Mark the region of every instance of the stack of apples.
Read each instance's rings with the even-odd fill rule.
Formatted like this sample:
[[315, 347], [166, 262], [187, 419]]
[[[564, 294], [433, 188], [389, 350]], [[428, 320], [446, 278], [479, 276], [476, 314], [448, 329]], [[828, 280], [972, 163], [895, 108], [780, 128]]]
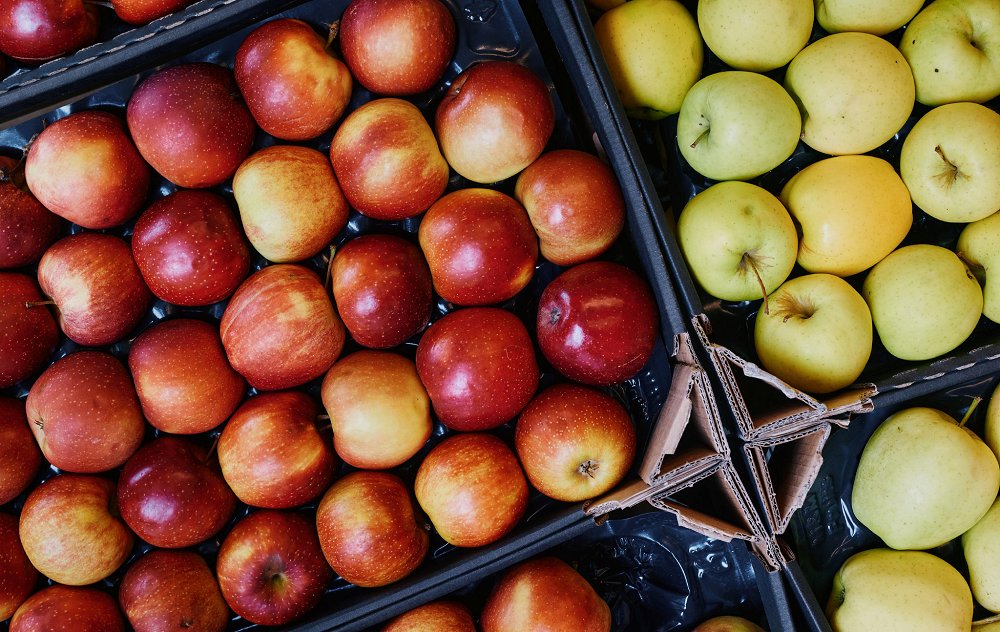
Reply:
[[[456, 22], [440, 0], [355, 0], [339, 15], [339, 57], [312, 25], [291, 18], [268, 21], [243, 39], [231, 68], [208, 63], [178, 64], [149, 74], [133, 91], [124, 113], [78, 109], [46, 126], [19, 161], [0, 162], [0, 385], [11, 396], [0, 398], [0, 621], [11, 617], [11, 632], [63, 628], [103, 630], [160, 630], [165, 623], [203, 630], [225, 630], [232, 612], [257, 625], [285, 625], [317, 606], [335, 574], [358, 587], [384, 586], [411, 574], [428, 555], [432, 530], [451, 546], [476, 547], [497, 541], [522, 521], [532, 488], [558, 501], [579, 502], [609, 491], [629, 472], [636, 449], [636, 429], [614, 386], [643, 369], [657, 345], [658, 313], [651, 289], [638, 273], [613, 261], [626, 210], [615, 176], [596, 156], [570, 149], [547, 151], [557, 115], [548, 85], [523, 65], [507, 61], [473, 62], [439, 91], [455, 60]], [[439, 93], [432, 125], [409, 97]]]

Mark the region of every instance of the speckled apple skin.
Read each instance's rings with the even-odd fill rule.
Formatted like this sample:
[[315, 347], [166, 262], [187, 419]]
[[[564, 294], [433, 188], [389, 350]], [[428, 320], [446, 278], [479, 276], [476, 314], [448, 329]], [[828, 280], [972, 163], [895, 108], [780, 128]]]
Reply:
[[97, 7], [77, 0], [63, 0], [49, 1], [27, 0], [15, 1], [11, 0], [0, 5], [0, 51], [13, 58], [30, 63], [37, 63], [73, 52], [95, 41], [98, 34], [99, 14]]
[[194, 2], [194, 0], [111, 0], [112, 7], [119, 18], [132, 25], [142, 25], [179, 10]]
[[[24, 401], [10, 397], [0, 397], [0, 505], [10, 502], [24, 491], [32, 482], [42, 463], [42, 456], [31, 432], [27, 420]], [[0, 621], [5, 619], [0, 615]]]
[[382, 628], [381, 632], [435, 632], [439, 631], [458, 632], [476, 632], [473, 619], [468, 609], [457, 602], [448, 600], [442, 600], [420, 606], [391, 620]]
[[214, 576], [202, 556], [192, 551], [151, 550], [130, 566], [119, 587], [119, 603], [133, 628], [143, 632], [176, 632], [180, 629], [190, 632], [224, 632], [229, 622], [230, 614]]
[[28, 275], [10, 272], [0, 272], [0, 388], [6, 388], [38, 373], [47, 365], [59, 342], [59, 329], [48, 307], [43, 305], [27, 307], [26, 303], [44, 300], [36, 280]]
[[18, 517], [5, 513], [0, 513], [0, 568], [5, 569], [0, 575], [0, 622], [10, 618], [18, 608], [34, 591], [39, 575], [25, 553], [19, 538], [18, 527]]
[[112, 596], [100, 589], [52, 585], [31, 596], [15, 614], [10, 625], [10, 632], [51, 632], [55, 631], [92, 632], [126, 632], [126, 625], [121, 613]]
[[18, 268], [37, 262], [47, 248], [57, 239], [63, 224], [59, 217], [48, 210], [25, 188], [18, 185], [19, 178], [23, 179], [23, 173], [18, 177], [17, 170], [17, 161], [11, 157], [0, 156], [0, 269]]

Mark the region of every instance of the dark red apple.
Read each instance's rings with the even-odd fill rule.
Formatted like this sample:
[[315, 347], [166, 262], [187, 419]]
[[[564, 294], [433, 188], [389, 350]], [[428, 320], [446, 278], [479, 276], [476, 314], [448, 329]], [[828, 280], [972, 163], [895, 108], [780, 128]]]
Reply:
[[62, 238], [46, 251], [38, 265], [38, 280], [44, 293], [54, 301], [58, 312], [60, 326], [67, 337], [83, 346], [103, 346], [112, 344], [123, 338], [139, 324], [152, 303], [153, 297], [132, 257], [132, 252], [127, 242], [116, 236], [97, 233], [81, 233]]
[[345, 330], [318, 275], [310, 270], [298, 265], [280, 264], [267, 267], [250, 276], [240, 287], [229, 302], [220, 324], [221, 338], [231, 365], [258, 390], [277, 390], [298, 386], [324, 374], [340, 354], [346, 337]]
[[53, 213], [85, 228], [102, 229], [123, 224], [139, 211], [147, 196], [150, 175], [148, 167], [127, 134], [122, 120], [111, 113], [93, 110], [74, 113], [47, 126], [30, 145], [25, 166], [25, 176], [28, 187], [37, 199]]
[[391, 620], [382, 628], [380, 632], [437, 632], [441, 631], [456, 632], [476, 632], [474, 622], [469, 610], [458, 602], [447, 600], [441, 600], [422, 605]]
[[416, 358], [417, 371], [427, 391], [439, 420], [454, 430], [466, 431], [492, 428], [514, 418], [533, 396], [538, 386], [539, 372], [531, 339], [525, 327], [514, 314], [498, 308], [469, 308], [451, 312], [433, 324], [423, 335], [417, 347]]
[[390, 348], [401, 344], [424, 329], [429, 321], [433, 303], [433, 291], [430, 271], [420, 249], [404, 239], [390, 235], [370, 234], [352, 239], [339, 248], [334, 257], [331, 270], [332, 290], [337, 310], [352, 338], [361, 345], [373, 348]]
[[406, 485], [396, 476], [387, 472], [351, 472], [333, 484], [323, 497], [317, 509], [317, 526], [320, 543], [327, 562], [344, 579], [358, 586], [367, 587], [385, 586], [411, 574], [420, 564], [428, 552], [429, 536], [427, 530], [417, 517], [415, 504]]
[[465, 178], [477, 183], [494, 183], [513, 176], [532, 163], [543, 151], [554, 129], [554, 106], [547, 86], [530, 70], [516, 63], [505, 61], [485, 61], [474, 64], [457, 77], [440, 103], [436, 112], [435, 127], [442, 152], [453, 169]]
[[135, 632], [168, 632], [182, 630], [193, 632], [224, 632], [229, 622], [229, 611], [213, 574], [202, 556], [189, 551], [152, 550], [141, 557], [129, 567], [119, 587], [119, 603]]
[[127, 370], [114, 356], [98, 351], [79, 351], [56, 361], [33, 384], [26, 400], [26, 413], [35, 438], [49, 462], [62, 470], [84, 473], [102, 472], [122, 465], [138, 448], [144, 436], [145, 426], [134, 387]]
[[5, 156], [0, 156], [0, 269], [16, 268], [37, 262], [47, 248], [57, 239], [62, 227], [59, 217], [49, 211], [30, 193], [24, 182], [23, 168], [19, 168], [16, 160]]
[[49, 309], [41, 303], [44, 299], [34, 278], [25, 274], [0, 271], [0, 388], [9, 387], [36, 374], [45, 367], [59, 343], [59, 329]]
[[319, 408], [307, 394], [297, 391], [262, 393], [251, 398], [240, 407], [225, 426], [218, 445], [219, 460], [225, 480], [240, 500], [250, 505], [269, 508], [291, 508], [308, 502], [320, 496], [334, 478], [337, 462], [328, 440], [321, 435], [317, 426]]
[[253, 118], [243, 101], [230, 69], [207, 63], [193, 63], [174, 66], [158, 71], [143, 81], [133, 93], [127, 107], [127, 122], [138, 150], [156, 171], [178, 186], [189, 188], [204, 188], [217, 185], [231, 177], [252, 148], [256, 127]]
[[236, 506], [236, 498], [213, 463], [213, 459], [207, 450], [188, 439], [166, 435], [146, 444], [125, 463], [118, 482], [117, 495], [119, 510], [127, 525], [143, 540], [155, 546], [165, 548], [184, 548], [205, 541], [220, 531], [232, 516]]
[[95, 583], [109, 576], [125, 562], [131, 552], [134, 539], [133, 534], [115, 513], [115, 483], [106, 478], [90, 475], [61, 474], [45, 481], [30, 493], [20, 514], [19, 535], [25, 551], [33, 566], [53, 581], [68, 585], [80, 586]]
[[[0, 397], [0, 505], [6, 504], [24, 492], [33, 481], [42, 463], [42, 456], [28, 426], [24, 401], [8, 397]], [[0, 621], [6, 619], [0, 615]]]
[[503, 441], [492, 435], [479, 433], [451, 435], [432, 449], [418, 469], [414, 486], [417, 500], [439, 534], [446, 542], [459, 547], [476, 547], [492, 543], [507, 534], [520, 520], [527, 508], [528, 486], [514, 452]]
[[543, 557], [521, 563], [505, 573], [490, 595], [481, 615], [480, 624], [483, 632], [492, 632], [550, 630], [573, 630], [577, 632], [609, 632], [611, 625], [610, 609], [583, 577], [565, 562], [553, 557]]
[[142, 25], [179, 10], [190, 4], [195, 0], [111, 0], [112, 7], [119, 18], [132, 25]]
[[234, 65], [235, 79], [254, 118], [264, 131], [280, 139], [298, 141], [314, 138], [329, 130], [343, 114], [350, 100], [353, 80], [347, 66], [331, 53], [324, 38], [320, 37], [310, 25], [300, 20], [283, 18], [265, 23], [250, 34], [243, 42], [237, 52]]
[[37, 571], [31, 564], [21, 544], [18, 532], [18, 517], [5, 513], [0, 513], [0, 569], [4, 569], [0, 573], [0, 622], [9, 619], [19, 607], [34, 591], [39, 575]]
[[58, 57], [75, 51], [94, 42], [97, 36], [99, 21], [97, 7], [80, 0], [5, 0], [0, 6], [0, 51], [12, 58], [29, 63], [37, 63]]
[[634, 272], [623, 266], [608, 262], [590, 262], [568, 269], [551, 282], [541, 294], [537, 319], [537, 338], [543, 355], [561, 373], [572, 380], [593, 385], [608, 385], [631, 378], [645, 365], [653, 352], [659, 320], [656, 304], [648, 284]]
[[199, 306], [212, 304], [229, 297], [248, 274], [250, 265], [249, 251], [239, 220], [221, 196], [206, 191], [179, 190], [152, 204], [137, 220], [132, 238], [132, 250], [137, 266], [153, 294], [166, 301], [180, 306]]
[[531, 281], [538, 255], [537, 238], [525, 210], [517, 201], [502, 193], [489, 189], [474, 188], [455, 191], [442, 198], [429, 209], [419, 227], [419, 242], [429, 265], [435, 289], [441, 297], [450, 302], [463, 305], [484, 305], [497, 304], [513, 297]]
[[52, 585], [32, 595], [19, 609], [11, 621], [10, 632], [52, 632], [56, 630], [71, 630], [75, 632], [126, 632], [126, 627], [124, 619], [112, 596], [108, 593], [97, 588], [86, 588]]
[[323, 557], [314, 523], [301, 513], [272, 510], [262, 510], [249, 514], [231, 530], [219, 550], [217, 562], [217, 575], [223, 596], [234, 611], [248, 621], [263, 625], [283, 625], [303, 615], [317, 604], [327, 584], [335, 576]]

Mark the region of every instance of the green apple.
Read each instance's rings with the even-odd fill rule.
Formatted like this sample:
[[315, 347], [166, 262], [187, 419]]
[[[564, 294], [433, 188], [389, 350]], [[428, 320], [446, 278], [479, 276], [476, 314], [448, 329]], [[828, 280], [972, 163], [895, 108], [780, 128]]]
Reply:
[[883, 159], [865, 155], [831, 157], [811, 164], [794, 175], [783, 187], [780, 198], [800, 226], [801, 238], [797, 262], [808, 272], [825, 272], [844, 277], [856, 274], [874, 265], [897, 247], [909, 231], [913, 217], [911, 199], [906, 187], [891, 165]]
[[915, 244], [895, 250], [871, 269], [864, 281], [862, 294], [868, 304], [877, 333], [888, 352], [902, 360], [924, 360], [936, 357], [954, 349], [967, 339], [977, 325], [983, 309], [983, 293], [976, 278], [954, 252], [938, 246], [926, 244]]
[[827, 607], [827, 615], [835, 632], [969, 632], [972, 623], [973, 603], [969, 586], [959, 572], [944, 560], [928, 553], [917, 551], [901, 551], [879, 548], [860, 552], [847, 559], [836, 574]]
[[807, 43], [812, 32], [814, 15], [813, 0], [757, 0], [751, 3], [744, 0], [701, 0], [697, 6], [698, 26], [707, 45], [723, 62], [735, 69], [764, 72], [786, 65]]
[[631, 0], [604, 12], [594, 26], [599, 46], [607, 63], [612, 81], [629, 116], [637, 118], [656, 120], [677, 112], [687, 92], [701, 75], [703, 56], [702, 40], [696, 23], [686, 8], [677, 0]]
[[999, 460], [1000, 458], [1000, 384], [998, 384], [991, 397], [988, 405], [985, 422], [984, 439]]
[[942, 411], [926, 407], [912, 407], [893, 413], [878, 427], [865, 446], [856, 472], [852, 496], [852, 509], [858, 520], [894, 549], [921, 550], [933, 548], [957, 537], [972, 527], [988, 510], [1000, 491], [1000, 465], [989, 447], [973, 432]]
[[913, 127], [903, 143], [900, 158], [900, 173], [909, 190], [914, 203], [929, 215], [946, 222], [972, 222], [989, 216], [1000, 208], [1000, 114], [984, 106], [973, 103], [954, 103], [936, 107], [922, 116]]
[[771, 292], [785, 281], [794, 266], [798, 239], [795, 227], [788, 213], [777, 198], [761, 187], [740, 181], [719, 182], [695, 196], [683, 209], [678, 220], [677, 232], [679, 244], [696, 282], [710, 294], [726, 301], [741, 301], [758, 299]]
[[1000, 499], [998, 499], [975, 525], [961, 536], [961, 540], [965, 559], [968, 565], [971, 590], [977, 602], [992, 612], [1000, 612], [1000, 564], [996, 564], [1000, 556]]
[[982, 103], [1000, 95], [1000, 0], [936, 0], [925, 8], [911, 21], [903, 35], [899, 47], [911, 67], [915, 82], [917, 100], [927, 105], [935, 105], [963, 101]]
[[677, 140], [680, 151], [691, 167], [704, 176], [714, 180], [746, 180], [760, 175], [779, 165], [791, 155], [797, 146], [801, 130], [801, 117], [793, 100], [780, 84], [761, 74], [744, 71], [724, 71], [706, 76], [691, 87], [681, 105], [677, 125]]
[[828, 393], [850, 385], [859, 377], [870, 356], [873, 338], [871, 316], [863, 298], [844, 279], [828, 274], [810, 274], [789, 280], [770, 295], [757, 314], [754, 330], [755, 348], [764, 368], [790, 385], [804, 391], [815, 393]]
[[803, 121], [802, 140], [821, 153], [836, 155], [865, 153], [880, 146], [894, 136], [908, 119], [914, 104], [914, 89], [913, 78], [908, 65], [896, 47], [879, 37], [864, 33], [839, 33], [824, 37], [806, 47], [790, 62], [785, 75], [785, 86], [799, 105]]
[[983, 314], [993, 322], [1000, 323], [1000, 211], [987, 217], [969, 224], [961, 232], [956, 247], [959, 257], [969, 266], [983, 287], [984, 301]]
[[751, 621], [739, 616], [718, 616], [702, 622], [690, 632], [765, 632], [762, 628]]
[[831, 33], [854, 31], [880, 35], [888, 34], [909, 22], [920, 10], [925, 0], [816, 0], [816, 20], [823, 29]]

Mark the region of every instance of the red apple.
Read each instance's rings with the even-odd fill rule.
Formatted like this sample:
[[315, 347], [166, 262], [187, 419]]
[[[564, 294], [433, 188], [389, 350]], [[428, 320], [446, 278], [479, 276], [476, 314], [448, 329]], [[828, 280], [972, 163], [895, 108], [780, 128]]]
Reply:
[[631, 378], [645, 365], [653, 352], [659, 320], [656, 304], [648, 284], [634, 272], [620, 265], [607, 262], [590, 262], [568, 269], [551, 282], [541, 294], [537, 319], [537, 337], [543, 356], [561, 373], [572, 380], [593, 385], [608, 385]]
[[391, 620], [382, 628], [380, 632], [437, 632], [441, 631], [456, 632], [476, 632], [474, 622], [469, 610], [458, 602], [447, 600], [433, 602], [420, 606], [401, 615]]
[[520, 174], [515, 185], [515, 197], [524, 205], [533, 227], [539, 238], [542, 255], [556, 265], [567, 266], [593, 259], [604, 253], [614, 242], [623, 229], [625, 216], [624, 200], [615, 175], [607, 165], [591, 154], [574, 150], [559, 150], [543, 154]]
[[236, 54], [234, 69], [236, 81], [254, 118], [264, 131], [280, 139], [297, 141], [315, 138], [330, 129], [343, 114], [350, 100], [353, 82], [348, 67], [328, 50], [327, 42], [314, 31], [310, 25], [300, 20], [284, 18], [268, 22], [259, 27], [244, 40]]
[[38, 265], [38, 279], [42, 290], [54, 301], [58, 311], [60, 326], [67, 337], [83, 346], [100, 346], [109, 345], [122, 339], [140, 323], [153, 301], [153, 297], [132, 257], [132, 252], [127, 242], [117, 236], [95, 233], [81, 233], [62, 238], [46, 251]]
[[327, 562], [344, 579], [357, 586], [376, 587], [393, 583], [412, 573], [422, 562], [428, 551], [429, 539], [427, 530], [417, 517], [415, 505], [408, 488], [398, 476], [385, 472], [352, 472], [339, 479], [324, 495], [317, 509], [316, 521], [320, 543]]
[[502, 441], [493, 435], [476, 433], [454, 435], [445, 439], [428, 454], [418, 469], [414, 486], [417, 500], [432, 522], [437, 532], [446, 542], [459, 547], [473, 547], [486, 545], [503, 537], [519, 522], [525, 511], [528, 497], [528, 487], [514, 452]]
[[533, 396], [538, 386], [539, 372], [531, 339], [525, 327], [514, 314], [498, 308], [470, 308], [451, 312], [432, 325], [423, 335], [417, 347], [416, 364], [419, 376], [427, 390], [438, 419], [450, 428], [461, 431], [482, 430], [495, 427], [514, 418]]
[[117, 16], [122, 20], [133, 25], [142, 25], [179, 10], [190, 4], [195, 0], [111, 0], [111, 4]]
[[103, 229], [123, 224], [137, 213], [146, 199], [150, 177], [149, 168], [130, 139], [120, 118], [110, 113], [96, 110], [73, 113], [47, 126], [29, 146], [25, 168], [25, 176], [28, 187], [38, 200], [52, 212], [84, 228]]
[[301, 146], [279, 145], [265, 148], [251, 155], [238, 169], [233, 180], [233, 190], [247, 236], [257, 251], [272, 262], [303, 261], [324, 250], [348, 222], [349, 207], [326, 156], [317, 150]]
[[424, 329], [429, 321], [433, 303], [433, 291], [430, 271], [420, 249], [404, 239], [392, 235], [370, 234], [352, 239], [338, 249], [333, 260], [331, 271], [332, 290], [338, 312], [354, 340], [364, 346], [374, 348], [390, 348], [401, 344]]
[[126, 632], [125, 622], [112, 596], [106, 592], [96, 588], [83, 588], [55, 585], [51, 585], [31, 596], [18, 610], [11, 621], [10, 632], [52, 632], [56, 630], [71, 630], [75, 632]]
[[50, 212], [30, 193], [24, 182], [23, 170], [17, 166], [17, 160], [0, 155], [0, 269], [16, 268], [37, 262], [44, 252], [57, 238], [62, 227], [59, 217]]
[[291, 508], [315, 499], [326, 489], [334, 478], [337, 462], [327, 440], [320, 433], [317, 427], [318, 407], [308, 395], [297, 390], [262, 394], [251, 398], [239, 408], [224, 428], [218, 444], [219, 461], [226, 481], [242, 502], [255, 506], [270, 508]]
[[321, 393], [323, 402], [331, 421], [334, 447], [338, 455], [351, 466], [363, 469], [388, 469], [405, 463], [420, 450], [430, 436], [433, 425], [427, 393], [418, 376], [414, 362], [402, 356], [387, 352], [363, 350], [347, 356], [335, 363], [323, 380]]
[[[8, 397], [0, 397], [0, 506], [8, 503], [24, 492], [33, 481], [42, 463], [42, 456], [28, 426], [24, 401]], [[6, 619], [0, 615], [0, 621]]]
[[318, 275], [306, 268], [288, 263], [268, 266], [254, 274], [243, 283], [229, 302], [220, 324], [221, 338], [231, 365], [259, 390], [277, 390], [298, 386], [324, 374], [340, 354], [346, 337], [346, 332]]
[[480, 623], [483, 632], [504, 632], [512, 630], [523, 632], [564, 629], [579, 632], [608, 632], [611, 628], [610, 608], [579, 573], [563, 561], [552, 557], [543, 557], [521, 563], [506, 572], [492, 592], [482, 612]]
[[99, 20], [96, 6], [79, 0], [7, 0], [0, 4], [0, 51], [12, 58], [29, 63], [37, 63], [73, 52], [94, 42], [97, 36]]
[[223, 596], [234, 611], [248, 621], [263, 625], [283, 625], [301, 616], [317, 605], [327, 584], [335, 576], [323, 557], [314, 524], [302, 514], [272, 510], [262, 510], [248, 515], [232, 529], [219, 550], [217, 562], [217, 575]]
[[135, 632], [163, 632], [185, 630], [192, 632], [224, 632], [229, 622], [229, 611], [214, 576], [203, 558], [198, 554], [188, 551], [151, 550], [130, 566], [119, 586], [119, 602]]
[[178, 186], [190, 188], [206, 188], [222, 183], [232, 175], [251, 150], [256, 129], [254, 121], [241, 97], [230, 69], [207, 63], [194, 63], [174, 66], [158, 71], [143, 81], [133, 93], [127, 107], [127, 123], [140, 153], [156, 171]]
[[63, 470], [82, 473], [102, 472], [122, 465], [138, 448], [143, 438], [145, 426], [133, 384], [125, 367], [112, 355], [95, 351], [80, 351], [64, 357], [52, 364], [33, 384], [26, 400], [26, 413], [33, 433], [43, 453], [50, 463]]
[[371, 101], [354, 110], [340, 125], [331, 143], [330, 156], [334, 171], [351, 206], [366, 216], [383, 220], [400, 220], [423, 213], [443, 194], [449, 179], [449, 169], [430, 127], [417, 107], [404, 100], [392, 98]]
[[28, 275], [8, 272], [0, 272], [0, 388], [9, 387], [36, 374], [46, 366], [59, 342], [59, 330], [55, 320], [46, 306], [41, 304], [43, 297], [34, 278]]
[[27, 555], [34, 567], [54, 581], [68, 585], [81, 586], [97, 582], [109, 576], [123, 564], [131, 553], [134, 537], [115, 512], [115, 484], [106, 478], [90, 475], [62, 474], [46, 480], [30, 493], [20, 514], [19, 535]]
[[250, 267], [250, 256], [243, 232], [235, 213], [220, 196], [206, 191], [178, 190], [152, 204], [137, 220], [132, 238], [132, 251], [137, 265], [150, 289], [158, 297], [177, 306], [199, 306], [212, 304], [230, 296], [247, 275]]
[[474, 64], [457, 77], [440, 103], [436, 112], [435, 127], [443, 154], [453, 169], [465, 178], [477, 183], [494, 183], [513, 176], [529, 165], [542, 153], [554, 129], [554, 106], [547, 86], [530, 70], [516, 63], [504, 61], [485, 61]]
[[6, 513], [0, 513], [0, 566], [3, 570], [0, 574], [0, 622], [9, 619], [17, 609], [34, 591], [39, 575], [25, 553], [19, 538], [17, 517]]
[[211, 462], [209, 452], [188, 439], [166, 435], [147, 443], [126, 462], [120, 476], [117, 491], [118, 506], [124, 521], [143, 540], [155, 546], [165, 548], [184, 548], [205, 541], [220, 531], [231, 517], [236, 507], [236, 498], [217, 469]]
[[454, 20], [448, 8], [438, 0], [354, 0], [342, 15], [339, 34], [341, 50], [352, 73], [365, 88], [374, 93], [391, 96], [413, 95], [430, 90], [442, 77], [454, 54], [456, 41], [456, 28]]

